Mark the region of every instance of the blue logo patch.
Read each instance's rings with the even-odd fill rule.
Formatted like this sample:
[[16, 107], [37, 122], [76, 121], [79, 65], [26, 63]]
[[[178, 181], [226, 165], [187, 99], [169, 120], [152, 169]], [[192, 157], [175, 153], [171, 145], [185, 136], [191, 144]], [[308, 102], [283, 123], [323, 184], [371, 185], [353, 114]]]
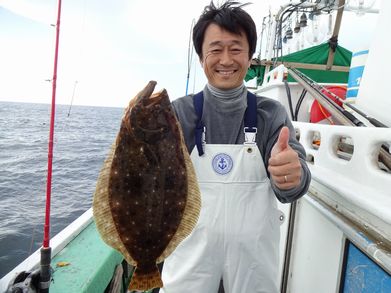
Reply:
[[220, 153], [220, 154], [215, 155], [212, 161], [212, 165], [215, 172], [221, 175], [224, 175], [228, 173], [232, 170], [233, 165], [233, 161], [231, 157], [228, 155], [224, 153]]

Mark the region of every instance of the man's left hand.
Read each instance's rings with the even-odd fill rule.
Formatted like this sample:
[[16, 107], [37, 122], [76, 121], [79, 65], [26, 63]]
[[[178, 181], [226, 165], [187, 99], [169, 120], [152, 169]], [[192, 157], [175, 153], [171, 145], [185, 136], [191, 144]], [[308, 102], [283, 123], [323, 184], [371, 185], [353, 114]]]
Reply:
[[276, 186], [281, 190], [285, 190], [293, 188], [300, 184], [301, 174], [301, 166], [297, 152], [289, 146], [289, 128], [285, 126], [281, 130], [278, 139], [276, 143], [273, 147], [271, 151], [271, 155], [269, 161], [268, 168], [271, 178]]

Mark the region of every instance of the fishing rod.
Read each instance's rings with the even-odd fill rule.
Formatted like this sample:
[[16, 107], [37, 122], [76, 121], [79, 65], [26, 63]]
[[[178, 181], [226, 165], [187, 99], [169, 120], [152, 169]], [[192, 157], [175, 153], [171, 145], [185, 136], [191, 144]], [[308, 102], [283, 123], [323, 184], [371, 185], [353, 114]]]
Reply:
[[[388, 128], [388, 126], [384, 124], [375, 118], [371, 117], [362, 111], [358, 109], [346, 101], [335, 94], [325, 87], [319, 84], [314, 81], [309, 77], [297, 70], [298, 74], [300, 75], [310, 82], [310, 83], [314, 85], [319, 89], [327, 92], [328, 93], [337, 100], [357, 113], [366, 119], [372, 124], [376, 127], [379, 127]], [[363, 125], [358, 125], [361, 126]]]
[[372, 124], [376, 127], [379, 127], [388, 128], [388, 126], [379, 121], [375, 118], [368, 116], [367, 114], [360, 110], [355, 107], [346, 101], [347, 100], [342, 99], [330, 91], [325, 87], [324, 87], [321, 85], [318, 86], [327, 92], [340, 102], [344, 104], [346, 106], [350, 108], [357, 113], [366, 119]]
[[189, 40], [188, 49], [188, 64], [187, 77], [186, 86], [186, 90], [185, 94], [187, 95], [188, 94], [188, 90], [190, 74], [192, 60], [193, 54], [192, 37], [192, 31], [194, 26], [195, 20], [193, 18], [190, 30]]
[[74, 84], [73, 91], [73, 92], [70, 105], [67, 117], [71, 116], [70, 115], [71, 110], [73, 103], [75, 92], [78, 81], [76, 80]]
[[259, 39], [260, 40], [259, 47], [258, 59], [261, 60], [262, 47], [263, 37], [266, 27], [266, 25], [265, 21], [267, 17], [263, 17], [262, 24], [261, 28], [262, 27]]
[[337, 118], [341, 123], [347, 125], [364, 126], [366, 125], [352, 114], [339, 105], [322, 92], [320, 86], [315, 82], [311, 79], [296, 69], [294, 68], [288, 68], [288, 71], [292, 76], [295, 79], [304, 86], [310, 94], [312, 94], [317, 101], [329, 111], [333, 113], [333, 116]]
[[58, 50], [59, 51], [60, 22], [61, 12], [61, 0], [58, 0], [58, 10], [56, 28], [55, 54], [54, 59], [54, 67], [52, 83], [52, 101], [51, 105], [50, 128], [49, 132], [48, 155], [48, 166], [47, 179], [46, 196], [45, 219], [44, 230], [43, 245], [40, 251], [41, 253], [40, 273], [39, 292], [48, 293], [51, 280], [51, 269], [50, 265], [51, 261], [50, 232], [50, 210], [52, 179], [53, 146], [54, 133], [55, 115], [56, 84], [57, 80]]

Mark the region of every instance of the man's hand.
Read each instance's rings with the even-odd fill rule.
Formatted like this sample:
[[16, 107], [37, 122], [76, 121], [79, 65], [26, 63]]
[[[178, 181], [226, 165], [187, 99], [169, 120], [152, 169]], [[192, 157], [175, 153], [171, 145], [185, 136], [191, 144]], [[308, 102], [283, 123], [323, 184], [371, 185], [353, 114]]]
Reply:
[[299, 185], [301, 177], [301, 166], [298, 155], [288, 144], [289, 140], [289, 128], [285, 126], [281, 130], [278, 139], [276, 143], [272, 148], [268, 166], [268, 170], [275, 185], [280, 189], [284, 190], [293, 188]]

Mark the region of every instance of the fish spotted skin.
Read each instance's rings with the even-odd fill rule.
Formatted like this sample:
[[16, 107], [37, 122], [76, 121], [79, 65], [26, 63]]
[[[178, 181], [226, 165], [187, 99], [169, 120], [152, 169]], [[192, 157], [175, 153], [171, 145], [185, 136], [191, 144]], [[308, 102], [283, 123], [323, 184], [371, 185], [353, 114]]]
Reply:
[[[156, 82], [151, 81], [135, 98], [131, 100], [122, 120], [121, 127], [111, 153], [105, 163], [98, 180], [97, 189], [94, 199], [94, 215], [96, 219], [98, 229], [106, 243], [120, 251], [131, 264], [136, 265], [136, 270], [132, 279], [129, 289], [145, 290], [163, 286], [156, 264], [160, 262], [172, 252], [179, 243], [191, 232], [197, 221], [200, 208], [200, 195], [194, 171], [185, 145], [180, 127], [170, 103], [168, 93], [164, 90], [152, 95]], [[109, 212], [109, 218], [104, 219]]]
[[123, 120], [117, 142], [117, 146], [112, 164], [110, 186], [110, 204], [114, 221], [120, 233], [121, 240], [138, 265], [138, 270], [148, 273], [156, 267], [155, 261], [161, 254], [172, 238], [178, 227], [183, 214], [187, 191], [184, 158], [180, 151], [177, 143], [178, 129], [173, 126], [168, 118], [174, 115], [165, 90], [160, 95], [161, 103], [149, 103], [149, 90], [139, 96], [135, 105], [129, 109], [130, 115], [125, 115], [129, 120]]

